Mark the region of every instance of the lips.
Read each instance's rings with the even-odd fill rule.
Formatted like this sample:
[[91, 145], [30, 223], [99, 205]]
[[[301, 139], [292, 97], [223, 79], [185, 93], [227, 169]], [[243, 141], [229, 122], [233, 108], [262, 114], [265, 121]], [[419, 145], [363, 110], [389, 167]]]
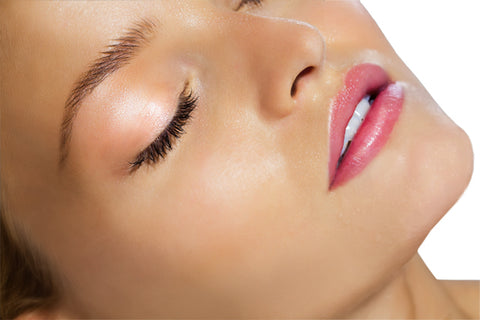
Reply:
[[[368, 165], [386, 143], [394, 126], [397, 121], [402, 109], [404, 96], [403, 89], [399, 84], [391, 82], [387, 74], [380, 66], [372, 64], [362, 64], [353, 67], [346, 75], [344, 86], [335, 98], [332, 104], [330, 116], [330, 143], [329, 174], [330, 190], [342, 185], [356, 176]], [[372, 103], [369, 111], [342, 157], [341, 155], [345, 132], [348, 123], [353, 114], [358, 103], [367, 95], [375, 98]]]

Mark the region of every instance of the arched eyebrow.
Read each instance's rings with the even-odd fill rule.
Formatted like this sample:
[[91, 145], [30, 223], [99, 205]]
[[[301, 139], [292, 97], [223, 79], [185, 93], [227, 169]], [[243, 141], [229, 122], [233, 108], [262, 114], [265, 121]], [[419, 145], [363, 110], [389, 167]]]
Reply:
[[68, 157], [73, 124], [82, 102], [97, 86], [116, 71], [128, 64], [131, 59], [150, 43], [154, 36], [157, 29], [156, 19], [144, 18], [134, 23], [122, 36], [113, 41], [113, 44], [106, 45], [106, 49], [101, 52], [101, 56], [91, 63], [87, 71], [83, 73], [75, 84], [68, 97], [65, 104], [63, 118], [60, 133], [60, 152], [59, 167], [62, 168]]

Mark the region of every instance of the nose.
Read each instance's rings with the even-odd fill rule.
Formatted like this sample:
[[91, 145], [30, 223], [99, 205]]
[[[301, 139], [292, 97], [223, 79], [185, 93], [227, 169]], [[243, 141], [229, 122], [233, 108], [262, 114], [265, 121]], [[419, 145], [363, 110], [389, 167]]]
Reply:
[[244, 39], [240, 45], [245, 46], [242, 51], [248, 56], [246, 60], [252, 72], [251, 76], [257, 89], [260, 112], [267, 118], [284, 117], [292, 113], [304, 98], [305, 89], [320, 71], [324, 57], [325, 40], [319, 30], [309, 24], [290, 19], [256, 16], [252, 16], [248, 22], [248, 27], [242, 28], [241, 32], [250, 32], [249, 36], [240, 38]]

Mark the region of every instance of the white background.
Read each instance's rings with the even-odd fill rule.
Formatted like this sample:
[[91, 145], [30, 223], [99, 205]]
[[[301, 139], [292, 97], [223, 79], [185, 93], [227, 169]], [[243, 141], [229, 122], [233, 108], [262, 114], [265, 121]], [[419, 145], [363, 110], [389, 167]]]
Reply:
[[420, 80], [445, 112], [470, 135], [475, 154], [475, 170], [469, 187], [458, 202], [432, 231], [420, 248], [420, 254], [434, 275], [439, 279], [480, 279], [480, 0], [361, 0], [364, 5], [376, 21], [398, 54]]

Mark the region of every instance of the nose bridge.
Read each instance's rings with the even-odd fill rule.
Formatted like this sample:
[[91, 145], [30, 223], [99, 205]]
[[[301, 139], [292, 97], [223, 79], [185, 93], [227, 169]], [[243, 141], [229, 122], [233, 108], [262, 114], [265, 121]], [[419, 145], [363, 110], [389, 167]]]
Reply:
[[240, 25], [238, 30], [240, 42], [238, 44], [247, 57], [245, 60], [257, 87], [260, 106], [263, 112], [273, 116], [285, 116], [292, 112], [295, 105], [295, 99], [293, 87], [305, 69], [320, 69], [323, 62], [325, 42], [323, 37], [319, 30], [304, 22], [284, 18], [257, 16], [251, 16], [244, 24]]

